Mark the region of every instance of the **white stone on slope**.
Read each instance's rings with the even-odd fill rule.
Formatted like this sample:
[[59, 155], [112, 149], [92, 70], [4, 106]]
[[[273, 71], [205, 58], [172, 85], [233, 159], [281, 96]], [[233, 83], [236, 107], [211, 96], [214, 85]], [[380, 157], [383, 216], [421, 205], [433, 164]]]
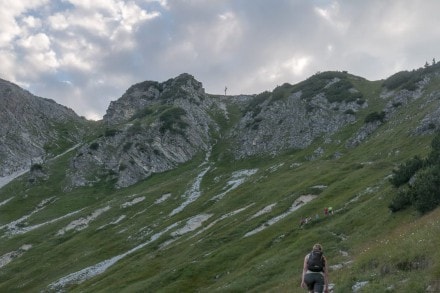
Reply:
[[121, 206], [121, 208], [126, 208], [132, 206], [145, 200], [145, 196], [141, 196], [143, 197], [138, 197], [129, 202], [123, 203]]
[[164, 194], [158, 199], [153, 203], [158, 204], [159, 204], [167, 200], [171, 195], [171, 193], [167, 193], [165, 194]]
[[255, 234], [278, 222], [279, 221], [295, 211], [304, 205], [317, 197], [316, 195], [303, 195], [296, 199], [288, 211], [269, 220], [260, 226], [253, 230], [245, 234], [244, 237], [247, 237]]
[[0, 229], [6, 229], [6, 234], [9, 235], [22, 234], [17, 232], [20, 231], [24, 228], [18, 227], [33, 215], [37, 213], [43, 209], [50, 203], [55, 199], [55, 197], [51, 197], [43, 200], [34, 208], [34, 210], [29, 213], [30, 214], [25, 215], [18, 219], [7, 224], [0, 226]]
[[110, 206], [106, 206], [106, 207], [99, 209], [96, 210], [91, 214], [85, 218], [81, 218], [73, 221], [70, 223], [65, 227], [59, 230], [56, 235], [62, 235], [71, 230], [79, 231], [84, 229], [88, 227], [89, 223], [93, 221], [99, 216], [110, 209]]
[[270, 212], [271, 210], [272, 212], [273, 207], [275, 207], [277, 203], [272, 203], [274, 204], [271, 204], [265, 207], [261, 210], [259, 211], [249, 218], [250, 219], [252, 219], [262, 215]]
[[250, 169], [248, 170], [243, 170], [237, 171], [232, 173], [231, 180], [228, 181], [227, 184], [229, 187], [226, 191], [213, 197], [212, 200], [219, 200], [223, 198], [226, 194], [233, 190], [237, 188], [246, 181], [247, 178], [255, 174], [258, 170], [259, 169]]
[[188, 189], [182, 197], [186, 198], [186, 200], [178, 207], [173, 210], [170, 214], [170, 216], [172, 216], [180, 212], [188, 205], [198, 199], [201, 195], [200, 187], [201, 183], [202, 180], [205, 174], [209, 171], [210, 167], [205, 168], [197, 177], [195, 181], [189, 190]]
[[1, 268], [11, 262], [15, 259], [19, 257], [25, 252], [32, 248], [32, 245], [28, 244], [24, 244], [26, 245], [22, 245], [18, 250], [7, 253], [1, 256], [0, 257], [0, 268]]
[[70, 284], [78, 284], [83, 282], [93, 277], [103, 273], [110, 267], [123, 258], [146, 246], [147, 245], [156, 240], [165, 233], [170, 230], [176, 227], [180, 222], [176, 222], [163, 230], [151, 236], [149, 240], [133, 248], [126, 252], [100, 262], [94, 265], [90, 266], [61, 278], [54, 282], [48, 285], [48, 289], [60, 291], [64, 287]]

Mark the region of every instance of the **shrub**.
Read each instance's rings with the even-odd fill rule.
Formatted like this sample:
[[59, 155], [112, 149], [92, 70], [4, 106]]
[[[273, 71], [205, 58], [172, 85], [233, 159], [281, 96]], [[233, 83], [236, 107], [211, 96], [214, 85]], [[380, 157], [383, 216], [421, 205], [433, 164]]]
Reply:
[[411, 205], [412, 203], [410, 191], [406, 189], [402, 189], [397, 192], [397, 193], [388, 206], [388, 207], [392, 212], [396, 212], [404, 209]]
[[126, 152], [132, 147], [132, 142], [126, 142], [123, 147], [123, 151]]
[[292, 85], [288, 83], [284, 83], [284, 84], [275, 88], [272, 94], [271, 103], [276, 101], [278, 100], [282, 100], [288, 97], [292, 92], [293, 87]]
[[412, 199], [415, 207], [419, 212], [424, 213], [428, 212], [432, 210], [437, 207], [440, 203], [440, 166], [437, 165], [423, 170], [417, 174], [416, 180], [414, 185], [412, 189]]
[[393, 175], [390, 180], [390, 182], [394, 185], [392, 186], [398, 187], [408, 182], [411, 178], [417, 171], [423, 167], [423, 160], [418, 157], [419, 156], [414, 156], [413, 158], [404, 163], [399, 166], [397, 170], [393, 170]]
[[162, 123], [160, 130], [163, 133], [167, 131], [168, 130], [172, 132], [180, 132], [180, 131], [188, 126], [188, 124], [182, 120], [182, 116], [183, 116], [187, 113], [184, 109], [176, 107], [173, 107], [168, 109], [161, 113], [159, 117], [159, 119]]
[[365, 123], [369, 123], [377, 121], [383, 122], [385, 117], [385, 112], [383, 111], [381, 112], [373, 112], [367, 115], [365, 119]]
[[141, 133], [143, 129], [142, 128], [141, 123], [139, 121], [135, 121], [130, 127], [128, 130], [128, 134], [134, 135], [135, 134]]
[[440, 165], [440, 134], [437, 134], [433, 139], [431, 143], [431, 151], [428, 157], [428, 160], [429, 164], [433, 164]]
[[137, 119], [138, 118], [140, 119], [152, 114], [153, 112], [153, 110], [148, 107], [146, 107], [138, 111], [132, 116], [131, 120]]
[[390, 90], [401, 89], [405, 89], [411, 91], [413, 91], [417, 89], [417, 83], [423, 78], [422, 74], [425, 72], [422, 68], [421, 70], [414, 71], [416, 70], [411, 71], [402, 71], [395, 74], [391, 76], [384, 81], [383, 86]]
[[428, 159], [424, 161], [417, 157], [414, 158], [401, 165], [397, 171], [393, 171], [394, 174], [390, 181], [396, 188], [410, 181], [408, 180], [414, 176], [414, 181], [412, 185], [399, 190], [396, 195], [388, 206], [392, 212], [398, 211], [410, 205], [412, 205], [422, 214], [430, 211], [436, 208], [440, 203], [440, 134], [437, 134], [433, 139], [431, 143], [432, 150], [428, 157]]
[[356, 102], [358, 105], [362, 105], [366, 102], [365, 99], [361, 98], [358, 98], [356, 101]]
[[412, 73], [408, 71], [401, 71], [391, 76], [384, 81], [383, 86], [389, 89], [390, 90], [396, 89], [397, 88], [408, 82], [411, 78], [412, 77]]
[[32, 164], [30, 170], [31, 172], [35, 171], [39, 171], [43, 170], [43, 165], [38, 163], [34, 163], [36, 164]]
[[262, 108], [261, 109], [261, 104], [265, 101], [269, 99], [271, 97], [271, 93], [267, 91], [265, 91], [257, 95], [251, 100], [246, 109], [245, 112], [253, 112], [253, 117], [254, 117], [260, 113]]
[[106, 137], [112, 137], [116, 135], [119, 131], [116, 129], [106, 129], [104, 135]]
[[99, 143], [97, 142], [93, 142], [89, 147], [89, 149], [97, 151], [95, 150], [98, 150], [99, 146]]

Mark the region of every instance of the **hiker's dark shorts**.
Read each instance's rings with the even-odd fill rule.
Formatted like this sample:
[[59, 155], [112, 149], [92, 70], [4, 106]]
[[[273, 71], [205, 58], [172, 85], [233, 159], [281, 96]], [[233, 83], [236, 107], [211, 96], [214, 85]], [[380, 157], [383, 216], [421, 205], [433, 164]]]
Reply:
[[324, 277], [322, 273], [318, 273], [310, 272], [308, 273], [306, 273], [304, 277], [304, 282], [305, 282], [307, 286], [309, 291], [315, 292], [322, 293], [324, 288]]

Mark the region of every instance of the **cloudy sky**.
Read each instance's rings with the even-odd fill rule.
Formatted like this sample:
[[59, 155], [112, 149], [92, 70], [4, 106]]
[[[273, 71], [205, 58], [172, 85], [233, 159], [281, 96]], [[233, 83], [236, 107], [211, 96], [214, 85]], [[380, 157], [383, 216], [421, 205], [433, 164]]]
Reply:
[[202, 82], [207, 93], [223, 93], [226, 85], [230, 94], [256, 94], [286, 82], [294, 84], [319, 71], [342, 70], [373, 80], [385, 78], [399, 70], [409, 70], [421, 67], [434, 58], [440, 59], [440, 0], [367, 0], [115, 0], [2, 0], [0, 14], [0, 77], [15, 83], [37, 95], [54, 100], [73, 109], [76, 113], [91, 119], [101, 119], [111, 101], [119, 98], [131, 84], [147, 80], [164, 81], [186, 71]]

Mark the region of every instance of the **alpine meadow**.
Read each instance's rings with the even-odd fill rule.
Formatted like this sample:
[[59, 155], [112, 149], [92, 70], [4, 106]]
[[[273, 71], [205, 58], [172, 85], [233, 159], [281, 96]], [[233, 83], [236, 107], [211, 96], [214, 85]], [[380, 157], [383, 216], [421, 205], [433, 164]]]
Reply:
[[[304, 257], [316, 242], [322, 244], [329, 266], [330, 286], [334, 292], [440, 292], [440, 107], [440, 64], [433, 62], [418, 69], [399, 72], [383, 80], [371, 81], [344, 71], [320, 72], [297, 84], [285, 83], [269, 91], [253, 95], [211, 95], [192, 75], [185, 73], [163, 82], [143, 81], [130, 87], [118, 100], [111, 102], [102, 121], [90, 121], [51, 100], [36, 96], [12, 83], [0, 79], [0, 292], [306, 292], [300, 285]], [[324, 209], [330, 207], [334, 213], [324, 214]]]

